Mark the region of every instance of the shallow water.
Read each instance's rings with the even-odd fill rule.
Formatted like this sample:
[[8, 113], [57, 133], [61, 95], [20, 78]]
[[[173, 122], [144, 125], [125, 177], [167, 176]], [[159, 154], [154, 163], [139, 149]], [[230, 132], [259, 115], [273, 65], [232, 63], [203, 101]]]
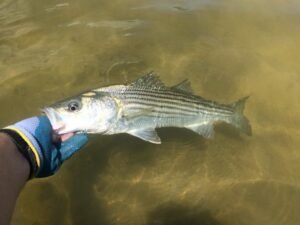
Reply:
[[29, 182], [21, 195], [15, 211], [12, 224], [74, 225], [79, 224], [166, 225], [193, 224], [232, 225], [299, 224], [300, 218], [300, 117], [300, 66], [299, 62], [300, 30], [300, 2], [295, 0], [286, 1], [276, 0], [270, 1], [204, 0], [160, 1], [156, 0], [88, 1], [79, 0], [70, 2], [21, 0], [1, 0], [0, 6], [0, 83], [1, 127], [26, 117], [38, 114], [40, 108], [57, 100], [91, 88], [130, 81], [153, 69], [167, 85], [172, 85], [186, 78], [190, 79], [195, 93], [207, 98], [226, 103], [232, 102], [239, 98], [251, 94], [245, 113], [252, 123], [253, 137], [243, 136], [230, 127], [222, 125], [216, 127], [216, 136], [214, 140], [206, 140], [190, 131], [178, 129], [159, 129], [163, 144], [157, 145], [146, 143], [128, 135], [103, 136], [97, 135], [93, 136], [88, 146], [64, 165], [57, 175], [50, 178]]

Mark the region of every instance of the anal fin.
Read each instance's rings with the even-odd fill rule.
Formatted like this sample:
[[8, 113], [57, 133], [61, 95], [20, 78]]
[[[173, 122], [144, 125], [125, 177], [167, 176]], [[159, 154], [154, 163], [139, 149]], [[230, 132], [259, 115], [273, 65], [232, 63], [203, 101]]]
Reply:
[[195, 124], [187, 126], [186, 127], [186, 128], [191, 130], [201, 135], [206, 138], [209, 138], [210, 139], [214, 137], [214, 130], [213, 125], [212, 123], [209, 123], [205, 124]]
[[156, 144], [161, 144], [161, 142], [160, 138], [157, 134], [157, 132], [153, 129], [144, 129], [142, 130], [133, 130], [126, 133], [128, 133], [145, 141], [147, 141]]

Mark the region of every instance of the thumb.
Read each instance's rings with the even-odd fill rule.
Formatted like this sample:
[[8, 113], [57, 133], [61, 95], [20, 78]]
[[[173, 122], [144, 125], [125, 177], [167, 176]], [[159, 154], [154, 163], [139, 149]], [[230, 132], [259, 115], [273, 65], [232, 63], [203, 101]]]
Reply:
[[71, 156], [85, 145], [86, 145], [88, 141], [88, 137], [87, 134], [81, 133], [82, 134], [77, 134], [65, 141], [61, 143], [60, 154], [61, 152], [61, 157], [62, 161], [64, 161], [70, 158]]

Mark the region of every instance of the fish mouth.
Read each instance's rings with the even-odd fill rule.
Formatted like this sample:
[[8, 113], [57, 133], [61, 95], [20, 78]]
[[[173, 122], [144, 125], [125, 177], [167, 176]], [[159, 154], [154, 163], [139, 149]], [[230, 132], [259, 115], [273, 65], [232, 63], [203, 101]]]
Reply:
[[42, 111], [48, 118], [51, 124], [53, 131], [58, 134], [63, 134], [62, 130], [65, 128], [65, 123], [63, 122], [63, 118], [52, 108], [46, 108], [42, 109]]

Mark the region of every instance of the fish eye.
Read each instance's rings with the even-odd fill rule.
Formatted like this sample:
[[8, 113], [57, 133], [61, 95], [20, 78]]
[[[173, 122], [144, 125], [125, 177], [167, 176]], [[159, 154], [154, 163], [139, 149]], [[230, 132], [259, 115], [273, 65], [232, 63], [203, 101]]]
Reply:
[[73, 112], [78, 111], [81, 107], [81, 103], [78, 101], [70, 101], [72, 102], [68, 103], [67, 110], [71, 112]]

